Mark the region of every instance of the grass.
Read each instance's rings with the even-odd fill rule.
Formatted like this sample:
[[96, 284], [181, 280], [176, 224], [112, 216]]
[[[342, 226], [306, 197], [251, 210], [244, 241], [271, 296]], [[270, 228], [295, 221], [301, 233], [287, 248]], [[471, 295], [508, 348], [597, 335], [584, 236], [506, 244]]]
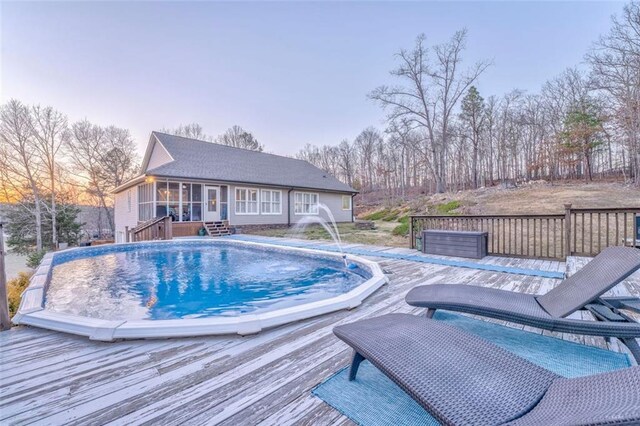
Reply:
[[29, 281], [32, 274], [24, 272], [20, 272], [17, 277], [12, 279], [7, 282], [7, 294], [9, 305], [9, 313], [10, 317], [13, 317], [17, 311], [20, 303], [22, 293], [26, 288], [29, 284]]
[[456, 214], [452, 211], [461, 207], [462, 203], [457, 200], [453, 200], [446, 203], [439, 204], [435, 205], [435, 210], [438, 215], [452, 215]]
[[[408, 247], [408, 242], [407, 237], [399, 234], [393, 234], [393, 229], [399, 224], [396, 222], [389, 222], [381, 220], [375, 221], [376, 228], [372, 230], [362, 230], [356, 229], [354, 223], [342, 223], [338, 224], [338, 229], [343, 243], [363, 244], [402, 247]], [[290, 229], [277, 229], [254, 231], [250, 232], [253, 234], [274, 237], [285, 237], [300, 238], [310, 240], [331, 240], [330, 236], [320, 225], [309, 225], [304, 229], [300, 235], [295, 235]]]

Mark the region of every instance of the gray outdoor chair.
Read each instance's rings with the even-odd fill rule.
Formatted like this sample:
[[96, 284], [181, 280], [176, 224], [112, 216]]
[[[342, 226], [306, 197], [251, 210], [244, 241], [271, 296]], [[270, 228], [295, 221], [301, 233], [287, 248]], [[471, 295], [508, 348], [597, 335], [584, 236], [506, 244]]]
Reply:
[[[640, 325], [619, 309], [625, 309], [640, 312], [639, 299], [627, 297], [600, 297], [640, 268], [640, 250], [628, 247], [608, 247], [575, 274], [564, 280], [548, 293], [540, 296], [471, 285], [437, 284], [414, 287], [407, 295], [405, 300], [409, 305], [427, 308], [427, 317], [432, 317], [437, 309], [461, 312], [494, 318], [557, 332], [618, 338], [629, 348], [636, 360], [640, 363], [640, 347], [635, 339], [640, 337]], [[571, 319], [565, 317], [580, 309], [589, 309], [599, 321]]]
[[446, 323], [414, 315], [391, 314], [335, 327], [334, 334], [354, 349], [354, 355], [348, 380], [355, 380], [359, 364], [365, 359], [369, 361], [397, 384], [443, 425], [640, 425], [640, 367], [636, 366], [606, 373], [579, 378], [566, 379], [515, 355], [485, 340]]

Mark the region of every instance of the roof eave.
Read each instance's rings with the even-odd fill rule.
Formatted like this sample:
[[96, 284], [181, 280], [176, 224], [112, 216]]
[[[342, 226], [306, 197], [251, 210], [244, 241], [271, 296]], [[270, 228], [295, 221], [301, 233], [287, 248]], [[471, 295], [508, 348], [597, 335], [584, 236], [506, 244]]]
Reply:
[[152, 169], [144, 177], [150, 176], [157, 178], [184, 180], [203, 182], [219, 182], [231, 184], [252, 185], [268, 187], [288, 188], [310, 190], [338, 193], [344, 193], [357, 194], [360, 192], [352, 188], [347, 188], [343, 190], [339, 189], [333, 189], [316, 187], [312, 187], [296, 185], [287, 185], [272, 183], [245, 181], [215, 179], [197, 178], [185, 176], [181, 176], [161, 174], [154, 173]]
[[142, 174], [122, 184], [114, 189], [112, 193], [115, 194], [119, 193], [133, 186], [143, 182], [145, 181], [148, 175], [146, 174]]

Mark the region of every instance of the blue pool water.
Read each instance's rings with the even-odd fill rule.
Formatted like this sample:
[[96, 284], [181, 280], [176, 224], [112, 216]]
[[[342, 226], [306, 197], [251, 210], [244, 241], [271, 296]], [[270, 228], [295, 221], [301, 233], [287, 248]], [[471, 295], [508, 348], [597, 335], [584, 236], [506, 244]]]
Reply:
[[53, 274], [46, 296], [45, 308], [53, 311], [111, 320], [168, 319], [232, 316], [245, 313], [256, 313], [324, 299], [348, 292], [369, 278], [369, 273], [363, 268], [347, 269], [341, 261], [331, 258], [299, 254], [276, 249], [248, 247], [229, 243], [199, 244], [162, 243], [139, 246], [122, 246], [109, 249], [78, 252], [54, 260]]

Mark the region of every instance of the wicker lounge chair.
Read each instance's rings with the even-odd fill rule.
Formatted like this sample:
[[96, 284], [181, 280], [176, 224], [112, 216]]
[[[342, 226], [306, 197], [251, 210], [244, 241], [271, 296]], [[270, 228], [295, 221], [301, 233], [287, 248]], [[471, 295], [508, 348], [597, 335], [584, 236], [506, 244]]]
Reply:
[[403, 314], [391, 314], [336, 327], [333, 332], [355, 350], [349, 380], [355, 380], [360, 361], [367, 359], [403, 389], [443, 425], [599, 425], [640, 425], [640, 366], [633, 367], [602, 374], [572, 379], [563, 378], [488, 342], [448, 324], [423, 317]]
[[[461, 312], [494, 318], [558, 332], [619, 338], [626, 345], [640, 364], [640, 347], [635, 339], [640, 337], [640, 325], [618, 309], [640, 310], [633, 298], [602, 298], [602, 294], [609, 290], [640, 268], [640, 250], [628, 247], [611, 247], [606, 249], [577, 272], [544, 295], [538, 296], [485, 287], [469, 285], [436, 284], [415, 287], [406, 295], [406, 301], [409, 305], [427, 308], [427, 316], [431, 318], [437, 309]], [[593, 321], [564, 318], [579, 309], [589, 309], [600, 321]]]

